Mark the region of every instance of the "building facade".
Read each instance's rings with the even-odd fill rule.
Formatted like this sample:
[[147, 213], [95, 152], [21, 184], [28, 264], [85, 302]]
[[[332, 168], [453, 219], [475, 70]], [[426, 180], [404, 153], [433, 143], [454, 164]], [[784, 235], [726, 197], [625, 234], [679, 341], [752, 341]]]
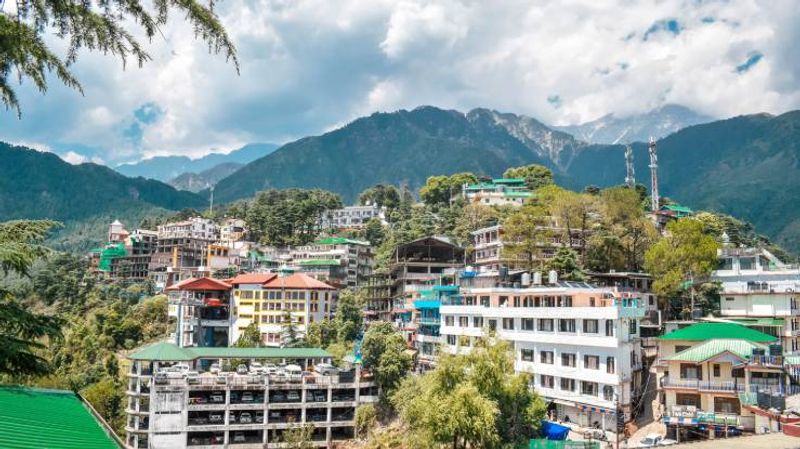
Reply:
[[380, 220], [382, 224], [386, 224], [385, 214], [386, 208], [375, 205], [365, 205], [363, 206], [357, 205], [355, 206], [348, 206], [343, 208], [326, 211], [320, 219], [318, 223], [318, 227], [323, 230], [336, 229], [359, 229], [364, 227], [368, 221], [374, 218]]
[[176, 317], [176, 344], [181, 347], [224, 347], [232, 344], [230, 330], [233, 323], [231, 309], [230, 294], [232, 286], [226, 282], [208, 277], [202, 278], [190, 278], [166, 288], [168, 299], [169, 317]]
[[294, 248], [289, 250], [291, 264], [297, 267], [305, 273], [327, 283], [344, 288], [348, 287], [353, 288], [365, 283], [367, 278], [371, 275], [374, 267], [374, 252], [369, 242], [339, 237], [333, 237], [318, 240], [311, 244]]
[[[477, 340], [492, 332], [499, 338], [509, 342], [514, 350], [516, 371], [533, 373], [533, 388], [549, 402], [549, 412], [560, 420], [566, 417], [571, 421], [588, 427], [596, 423], [606, 429], [613, 429], [616, 421], [614, 414], [618, 408], [629, 418], [641, 393], [641, 353], [638, 322], [644, 317], [644, 309], [639, 298], [631, 296], [616, 296], [612, 290], [581, 283], [555, 282], [548, 285], [516, 286], [495, 282], [497, 286], [481, 287], [472, 282], [462, 282], [460, 295], [443, 300], [440, 310], [442, 339], [451, 352], [469, 351]], [[474, 281], [474, 276], [466, 276], [467, 280]], [[527, 275], [521, 284], [528, 284]]]
[[[378, 391], [371, 375], [356, 368], [325, 375], [312, 371], [315, 364], [330, 361], [331, 355], [319, 348], [182, 348], [166, 343], [158, 343], [133, 352], [129, 357], [131, 363], [128, 372], [125, 446], [130, 449], [235, 448], [244, 449], [286, 447], [285, 433], [287, 429], [309, 426], [313, 428], [311, 439], [314, 447], [330, 448], [339, 442], [353, 439], [355, 410], [358, 405], [378, 401]], [[294, 364], [300, 372], [281, 370], [277, 364]], [[243, 365], [244, 370], [228, 369], [234, 360]], [[257, 363], [275, 367], [265, 371]]]
[[337, 292], [334, 287], [301, 273], [288, 274], [280, 273], [255, 273], [240, 275], [229, 281], [233, 288], [234, 312], [234, 322], [232, 332], [232, 341], [236, 341], [244, 330], [252, 323], [257, 323], [263, 343], [269, 346], [281, 346], [284, 340], [284, 331], [288, 324], [284, 321], [289, 316], [299, 335], [304, 335], [309, 323], [326, 319], [332, 319], [336, 306]]
[[498, 178], [490, 181], [464, 185], [462, 189], [461, 195], [467, 202], [480, 204], [488, 206], [520, 206], [533, 195], [528, 188], [523, 178]]
[[767, 250], [751, 248], [722, 248], [719, 252], [719, 265], [712, 275], [712, 280], [721, 283], [720, 316], [724, 318], [780, 338], [784, 352], [791, 353], [800, 351], [800, 268], [785, 264]]

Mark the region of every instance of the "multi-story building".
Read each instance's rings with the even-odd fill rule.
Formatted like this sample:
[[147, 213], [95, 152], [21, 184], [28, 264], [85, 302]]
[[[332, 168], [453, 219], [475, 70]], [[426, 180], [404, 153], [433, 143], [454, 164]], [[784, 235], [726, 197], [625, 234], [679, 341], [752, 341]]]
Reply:
[[[285, 436], [286, 430], [306, 426], [314, 427], [311, 438], [314, 447], [331, 448], [336, 442], [354, 439], [354, 416], [357, 405], [378, 401], [378, 390], [371, 376], [357, 368], [323, 375], [311, 371], [316, 363], [331, 361], [331, 355], [324, 350], [313, 348], [181, 348], [169, 343], [157, 343], [132, 352], [128, 357], [131, 363], [128, 373], [125, 446], [130, 449], [237, 448], [242, 449], [286, 447]], [[232, 363], [244, 364], [239, 370]], [[283, 370], [277, 364], [288, 364]]]
[[235, 307], [232, 341], [236, 341], [247, 326], [253, 323], [257, 324], [265, 344], [271, 346], [280, 346], [283, 341], [283, 332], [286, 325], [285, 320], [287, 313], [300, 336], [304, 335], [308, 324], [316, 321], [332, 318], [336, 307], [337, 290], [333, 287], [302, 273], [287, 274], [283, 273], [253, 273], [240, 275], [229, 281], [233, 288], [233, 296]]
[[143, 281], [148, 279], [151, 257], [156, 247], [158, 238], [156, 232], [143, 229], [136, 229], [125, 238], [124, 243], [127, 254], [125, 256], [112, 258], [110, 266], [109, 276], [112, 280], [119, 281]]
[[703, 434], [715, 429], [719, 433], [727, 427], [753, 431], [755, 417], [739, 402], [749, 394], [757, 395], [759, 390], [783, 395], [790, 390], [790, 382], [786, 376], [784, 358], [776, 337], [734, 323], [698, 323], [667, 333], [659, 338], [659, 355], [656, 363], [659, 391], [664, 407], [664, 421], [669, 427], [670, 437], [684, 440], [699, 432]]
[[557, 282], [553, 273], [549, 285], [536, 285], [541, 276], [533, 275], [534, 285], [528, 272], [522, 275], [518, 284], [515, 280], [502, 281], [511, 275], [500, 273], [497, 279], [484, 279], [473, 271], [462, 276], [460, 295], [443, 300], [440, 310], [442, 323], [440, 333], [450, 351], [457, 352], [469, 351], [476, 341], [489, 332], [510, 343], [514, 350], [516, 371], [533, 373], [532, 387], [549, 402], [548, 411], [561, 419], [568, 417], [570, 421], [587, 426], [596, 422], [605, 429], [615, 428], [614, 413], [619, 409], [629, 419], [641, 392], [641, 351], [639, 337], [639, 323], [645, 311], [640, 299], [631, 295], [617, 295], [613, 290], [575, 282]]
[[393, 301], [392, 291], [393, 283], [387, 273], [374, 273], [367, 278], [365, 285], [361, 287], [365, 293], [364, 316], [365, 322], [368, 324], [375, 321], [391, 321]]
[[454, 271], [464, 265], [464, 249], [452, 243], [447, 237], [430, 236], [397, 246], [394, 251], [389, 268], [389, 277], [392, 282], [392, 319], [406, 323], [410, 322], [413, 308], [413, 301], [417, 292], [428, 288], [439, 281], [439, 279], [449, 271]]
[[414, 347], [416, 351], [418, 366], [422, 369], [434, 367], [437, 355], [441, 342], [440, 329], [441, 323], [440, 308], [443, 300], [447, 300], [458, 294], [459, 289], [458, 285], [435, 285], [429, 290], [423, 290], [419, 292], [420, 299], [414, 301], [416, 328]]
[[216, 224], [211, 220], [200, 217], [194, 217], [187, 220], [169, 223], [158, 226], [158, 230], [159, 238], [169, 239], [170, 238], [188, 238], [213, 241], [216, 240], [218, 230]]
[[[497, 270], [501, 267], [512, 267], [520, 265], [524, 261], [507, 257], [502, 251], [505, 243], [504, 238], [503, 226], [498, 224], [472, 231], [473, 255], [472, 253], [473, 264], [477, 267], [492, 270]], [[546, 227], [549, 231], [548, 239], [541, 246], [541, 257], [545, 259], [553, 258], [558, 248], [566, 246], [577, 250], [583, 247], [585, 235], [578, 229], [571, 230], [571, 236], [568, 243], [565, 238], [566, 230], [560, 226], [555, 217], [550, 217]]]
[[207, 272], [209, 260], [209, 247], [216, 239], [217, 227], [211, 220], [196, 217], [185, 221], [162, 225], [158, 227], [158, 239], [156, 248], [151, 258], [149, 269], [151, 278], [155, 282], [157, 290], [162, 290], [167, 287], [190, 277], [197, 277], [197, 272]]
[[356, 205], [327, 211], [323, 214], [318, 223], [318, 227], [323, 230], [334, 229], [359, 229], [364, 227], [368, 221], [374, 218], [380, 220], [382, 224], [386, 224], [385, 214], [386, 208], [375, 205], [363, 205], [365, 206]]
[[245, 221], [241, 219], [231, 218], [225, 220], [219, 228], [219, 239], [220, 243], [230, 246], [237, 242], [243, 241], [247, 234], [247, 230], [245, 226]]
[[720, 317], [780, 338], [785, 352], [797, 352], [800, 348], [800, 268], [785, 264], [767, 250], [751, 248], [722, 248], [719, 252], [720, 263], [711, 278], [721, 284], [720, 298]]
[[525, 201], [533, 196], [526, 184], [525, 179], [521, 178], [500, 178], [493, 179], [489, 182], [480, 182], [476, 184], [465, 184], [460, 195], [469, 202], [473, 203], [477, 203], [489, 206], [501, 206], [506, 205], [517, 206], [521, 206]]
[[199, 346], [204, 347], [224, 347], [232, 343], [230, 329], [233, 323], [232, 319], [230, 299], [231, 285], [223, 281], [207, 277], [202, 278], [190, 278], [166, 288], [169, 306], [169, 316], [177, 318], [176, 339], [176, 344], [181, 347]]
[[319, 240], [311, 244], [290, 249], [289, 251], [291, 263], [307, 274], [330, 284], [342, 287], [356, 287], [364, 283], [374, 268], [374, 252], [369, 242], [339, 237], [332, 237]]

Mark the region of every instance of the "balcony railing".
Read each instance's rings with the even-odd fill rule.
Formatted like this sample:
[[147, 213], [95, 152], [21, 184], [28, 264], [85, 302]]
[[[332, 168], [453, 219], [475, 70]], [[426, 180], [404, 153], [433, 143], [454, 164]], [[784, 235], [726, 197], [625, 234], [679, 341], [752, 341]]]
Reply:
[[745, 383], [743, 378], [741, 381], [726, 381], [722, 382], [712, 381], [707, 381], [696, 379], [673, 379], [666, 375], [662, 380], [662, 387], [668, 387], [694, 389], [705, 391], [739, 392], [745, 391]]

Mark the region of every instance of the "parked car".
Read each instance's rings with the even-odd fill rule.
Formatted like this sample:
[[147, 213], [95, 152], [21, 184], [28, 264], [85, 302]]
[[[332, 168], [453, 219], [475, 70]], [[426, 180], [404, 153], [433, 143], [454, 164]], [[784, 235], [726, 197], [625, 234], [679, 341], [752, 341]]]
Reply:
[[239, 423], [244, 424], [249, 424], [253, 422], [253, 420], [252, 416], [250, 412], [242, 412], [239, 416]]
[[189, 372], [188, 372], [186, 376], [186, 380], [187, 384], [197, 384], [200, 382], [200, 378], [198, 373], [193, 371]]
[[240, 375], [244, 375], [248, 373], [248, 369], [246, 365], [242, 364], [239, 364], [236, 369], [236, 373]]
[[172, 366], [172, 367], [175, 371], [182, 372], [187, 372], [191, 369], [188, 364], [184, 363], [179, 363]]
[[154, 376], [154, 383], [157, 384], [164, 384], [168, 383], [168, 378], [167, 373], [163, 372], [156, 372]]
[[209, 371], [210, 373], [215, 374], [219, 374], [221, 370], [220, 367], [219, 363], [214, 363], [210, 366]]
[[334, 375], [338, 374], [338, 369], [331, 364], [325, 363], [320, 363], [315, 366], [315, 371], [322, 375], [326, 376], [330, 375]]
[[293, 402], [297, 402], [301, 400], [301, 398], [300, 394], [296, 391], [292, 390], [293, 391], [288, 391], [286, 397], [288, 401]]
[[271, 402], [285, 402], [286, 400], [286, 395], [282, 392], [275, 392], [272, 397]]
[[236, 443], [242, 443], [246, 442], [246, 438], [244, 432], [234, 432], [233, 437], [233, 442]]
[[257, 362], [254, 362], [250, 364], [249, 369], [250, 372], [255, 374], [259, 374], [263, 372], [264, 372], [264, 368], [261, 363]]
[[212, 424], [220, 424], [224, 422], [224, 416], [220, 413], [213, 413], [209, 414], [209, 423]]
[[287, 365], [284, 370], [290, 382], [302, 382], [302, 371], [303, 371], [301, 367], [297, 365]]
[[225, 397], [223, 392], [213, 392], [211, 393], [210, 398], [211, 402], [218, 403], [224, 403], [225, 401]]
[[208, 424], [209, 421], [207, 417], [203, 416], [199, 416], [194, 418], [191, 424], [194, 425], [204, 425]]
[[243, 392], [240, 400], [242, 402], [252, 402], [254, 401], [254, 397], [252, 392]]
[[318, 402], [326, 402], [327, 400], [327, 391], [322, 391], [318, 390], [313, 392], [313, 401]]

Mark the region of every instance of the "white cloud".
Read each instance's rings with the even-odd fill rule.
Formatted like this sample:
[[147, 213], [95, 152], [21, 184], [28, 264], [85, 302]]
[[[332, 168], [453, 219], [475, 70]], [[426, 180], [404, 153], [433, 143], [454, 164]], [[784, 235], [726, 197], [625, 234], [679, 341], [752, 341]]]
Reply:
[[[471, 0], [345, 0], [334, 2], [319, 0], [251, 0], [220, 2], [217, 7], [240, 52], [241, 76], [220, 55], [209, 55], [204, 44], [195, 40], [192, 30], [177, 13], [148, 48], [154, 59], [140, 69], [131, 64], [123, 72], [120, 62], [107, 55], [83, 53], [74, 67], [85, 88], [85, 97], [53, 83], [44, 97], [27, 83], [19, 88], [24, 114], [21, 122], [10, 113], [0, 116], [0, 138], [17, 142], [34, 140], [66, 155], [68, 150], [86, 158], [99, 157], [111, 163], [162, 154], [199, 156], [212, 150], [229, 150], [248, 142], [282, 141], [319, 133], [365, 114], [427, 104], [464, 110], [480, 106], [527, 114], [554, 124], [580, 123], [613, 112], [620, 115], [642, 112], [666, 103], [680, 103], [717, 118], [764, 111], [779, 113], [800, 106], [800, 63], [796, 56], [796, 43], [800, 37], [800, 10], [792, 0], [739, 0], [694, 2], [650, 0], [598, 2], [594, 0], [545, 1], [509, 0], [486, 2]], [[138, 122], [133, 111], [151, 102], [162, 112], [152, 121]], [[734, 69], [757, 51], [764, 57], [743, 74]]]
[[69, 151], [59, 155], [63, 160], [73, 165], [76, 165], [88, 162], [88, 157], [84, 156], [73, 151]]

